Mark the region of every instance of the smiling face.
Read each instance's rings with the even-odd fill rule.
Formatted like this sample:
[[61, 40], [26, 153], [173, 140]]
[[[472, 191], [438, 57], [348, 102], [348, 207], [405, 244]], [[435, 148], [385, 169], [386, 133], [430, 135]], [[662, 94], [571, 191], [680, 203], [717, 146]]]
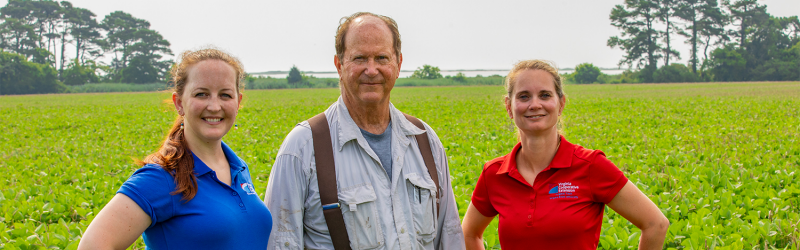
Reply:
[[551, 133], [557, 133], [557, 123], [565, 104], [565, 98], [559, 98], [556, 91], [553, 75], [543, 70], [535, 70], [527, 69], [518, 74], [514, 83], [513, 90], [505, 100], [506, 107], [508, 114], [514, 121], [516, 126], [522, 135], [545, 135]]
[[189, 67], [187, 71], [187, 81], [182, 95], [173, 92], [173, 101], [180, 115], [184, 116], [184, 128], [187, 142], [201, 142], [209, 143], [218, 142], [230, 129], [234, 123], [242, 97], [236, 87], [236, 74], [232, 66], [220, 60], [209, 59], [201, 61]]
[[390, 92], [398, 78], [403, 55], [396, 55], [394, 51], [392, 33], [383, 21], [373, 16], [362, 16], [355, 19], [345, 37], [345, 49], [341, 61], [338, 56], [334, 56], [334, 62], [340, 77], [342, 88], [342, 95], [345, 103], [356, 105], [372, 105], [380, 103], [388, 103]]

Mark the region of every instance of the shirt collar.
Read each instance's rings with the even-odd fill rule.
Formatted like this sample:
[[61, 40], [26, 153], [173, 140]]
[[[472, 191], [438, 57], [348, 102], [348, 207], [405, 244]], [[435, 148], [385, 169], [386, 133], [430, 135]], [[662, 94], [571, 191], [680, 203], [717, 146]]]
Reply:
[[[542, 171], [546, 171], [552, 168], [566, 168], [571, 167], [572, 160], [575, 149], [575, 145], [568, 142], [563, 135], [559, 135], [560, 139], [560, 144], [555, 156], [548, 167]], [[498, 170], [497, 174], [506, 174], [512, 170], [517, 172], [516, 155], [522, 147], [521, 142], [518, 142], [509, 154], [505, 156], [503, 163]]]
[[[221, 146], [224, 153], [232, 171], [233, 172], [246, 170], [246, 165], [233, 151], [230, 147], [223, 142], [221, 142]], [[192, 156], [194, 161], [194, 165], [193, 169], [195, 176], [200, 176], [212, 171], [203, 161], [192, 152]]]
[[[341, 151], [344, 145], [351, 140], [356, 140], [360, 137], [363, 137], [359, 128], [349, 114], [348, 110], [341, 95], [334, 105], [336, 109], [338, 124], [337, 131], [339, 135], [338, 150]], [[393, 122], [391, 123], [392, 127], [392, 131], [398, 131], [402, 134], [407, 136], [410, 135], [416, 135], [425, 133], [425, 130], [420, 129], [406, 119], [402, 112], [398, 110], [390, 103], [389, 107], [390, 111], [390, 116]]]

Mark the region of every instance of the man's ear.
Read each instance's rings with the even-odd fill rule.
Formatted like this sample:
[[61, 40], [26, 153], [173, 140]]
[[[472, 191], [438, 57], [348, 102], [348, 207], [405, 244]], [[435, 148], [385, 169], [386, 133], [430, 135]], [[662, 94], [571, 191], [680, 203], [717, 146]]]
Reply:
[[403, 56], [401, 52], [398, 57], [398, 67], [397, 74], [396, 78], [399, 78], [400, 70], [401, 70], [401, 66], [403, 61]]
[[339, 58], [338, 55], [334, 55], [334, 63], [338, 73], [341, 79], [342, 72], [341, 70], [342, 66], [342, 63]]

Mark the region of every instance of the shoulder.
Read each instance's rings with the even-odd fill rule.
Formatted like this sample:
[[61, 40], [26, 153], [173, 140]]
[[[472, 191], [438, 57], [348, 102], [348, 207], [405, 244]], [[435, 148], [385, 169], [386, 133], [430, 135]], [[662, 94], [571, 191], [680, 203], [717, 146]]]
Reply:
[[605, 158], [605, 154], [600, 150], [587, 149], [582, 146], [576, 144], [574, 145], [575, 149], [573, 156], [577, 161], [573, 162], [573, 164], [592, 164], [596, 162], [599, 157]]
[[118, 192], [125, 194], [133, 199], [138, 196], [152, 201], [162, 199], [169, 197], [171, 192], [175, 189], [176, 185], [173, 176], [157, 164], [147, 164], [136, 170], [124, 183], [123, 183]]
[[485, 163], [483, 167], [484, 171], [489, 171], [493, 170], [495, 173], [499, 167], [503, 164], [507, 156], [506, 154], [505, 156], [501, 156], [489, 161]]
[[161, 165], [153, 163], [148, 163], [135, 171], [131, 177], [138, 177], [149, 178], [162, 179], [166, 177], [172, 178], [171, 174], [164, 169]]
[[604, 153], [600, 150], [587, 149], [579, 145], [575, 145], [575, 150], [573, 156], [572, 167], [576, 168], [576, 171], [588, 171], [591, 175], [615, 173], [621, 173], [619, 168], [614, 163], [607, 159]]
[[174, 187], [174, 177], [161, 166], [153, 163], [149, 163], [136, 170], [125, 183], [129, 184], [133, 184], [139, 186], [141, 185], [145, 186], [150, 185], [154, 187], [165, 187], [170, 188]]
[[312, 141], [313, 141], [311, 129], [307, 121], [303, 121], [295, 126], [286, 137], [282, 143], [279, 151], [278, 156], [286, 154], [301, 157], [300, 154], [306, 150], [310, 150], [309, 147], [313, 148]]
[[427, 134], [427, 135], [431, 141], [436, 143], [441, 144], [441, 142], [438, 136], [432, 127], [424, 121], [420, 119], [420, 121], [423, 125]]

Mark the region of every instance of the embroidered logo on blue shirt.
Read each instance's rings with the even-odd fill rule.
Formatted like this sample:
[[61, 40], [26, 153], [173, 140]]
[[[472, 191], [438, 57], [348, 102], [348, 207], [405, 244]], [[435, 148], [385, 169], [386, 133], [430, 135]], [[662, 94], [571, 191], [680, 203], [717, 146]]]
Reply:
[[578, 197], [576, 192], [580, 188], [578, 185], [574, 185], [570, 182], [561, 182], [557, 184], [548, 184], [549, 188], [548, 194], [551, 195], [550, 198], [551, 200], [556, 199], [577, 199]]
[[249, 195], [257, 195], [255, 190], [254, 189], [253, 185], [248, 183], [242, 183], [241, 186], [242, 190], [246, 192]]

